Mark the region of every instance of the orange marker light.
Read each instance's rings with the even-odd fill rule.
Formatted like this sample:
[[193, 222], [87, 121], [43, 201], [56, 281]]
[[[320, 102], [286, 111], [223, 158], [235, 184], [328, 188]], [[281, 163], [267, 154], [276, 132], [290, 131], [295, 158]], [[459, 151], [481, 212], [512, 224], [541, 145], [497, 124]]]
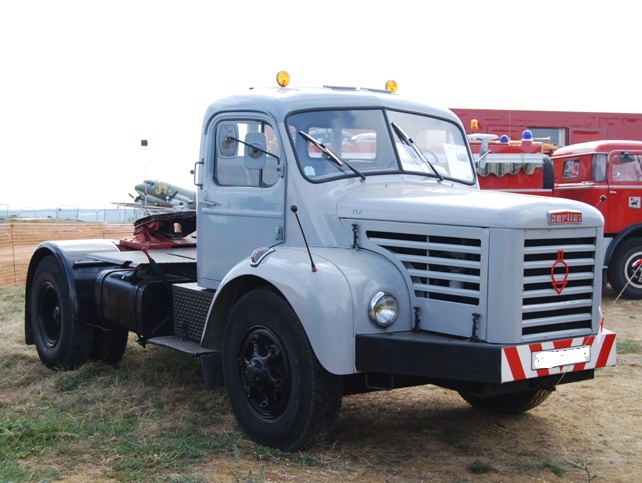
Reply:
[[290, 82], [290, 76], [288, 72], [283, 70], [277, 73], [276, 79], [279, 86], [283, 87], [287, 86]]
[[394, 93], [396, 93], [398, 89], [398, 85], [396, 81], [392, 80], [388, 80], [385, 85], [385, 89]]

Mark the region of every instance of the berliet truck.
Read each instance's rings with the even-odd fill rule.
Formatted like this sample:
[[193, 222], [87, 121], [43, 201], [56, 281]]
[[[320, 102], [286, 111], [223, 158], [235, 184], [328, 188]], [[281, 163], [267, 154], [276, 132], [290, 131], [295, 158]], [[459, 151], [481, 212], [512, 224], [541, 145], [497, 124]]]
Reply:
[[87, 361], [120, 362], [129, 338], [183, 352], [200, 360], [205, 389], [225, 387], [230, 406], [242, 430], [255, 442], [289, 451], [306, 449], [332, 429], [344, 395], [429, 384], [455, 390], [472, 406], [481, 410], [517, 414], [541, 404], [559, 384], [592, 379], [596, 368], [616, 364], [615, 334], [605, 329], [601, 308], [603, 217], [593, 206], [572, 200], [480, 190], [473, 159], [462, 122], [452, 113], [403, 98], [394, 87], [379, 90], [348, 87], [292, 88], [286, 73], [280, 72], [278, 88], [254, 89], [213, 102], [204, 115], [199, 158], [192, 169], [197, 192], [196, 210], [149, 215], [136, 222], [130, 239], [118, 240], [46, 241], [37, 247], [30, 262], [26, 287], [25, 330], [27, 344], [34, 344], [43, 363], [54, 369], [73, 369]]

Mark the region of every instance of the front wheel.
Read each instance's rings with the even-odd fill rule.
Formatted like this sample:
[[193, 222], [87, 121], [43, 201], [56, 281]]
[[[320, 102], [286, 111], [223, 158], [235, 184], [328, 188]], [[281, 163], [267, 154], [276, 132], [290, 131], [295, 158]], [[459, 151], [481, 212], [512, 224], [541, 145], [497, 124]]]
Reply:
[[642, 299], [642, 266], [636, 266], [636, 262], [642, 261], [642, 238], [633, 238], [623, 242], [617, 249], [609, 262], [608, 274], [609, 282], [614, 291], [626, 299]]
[[548, 389], [535, 389], [515, 393], [489, 397], [480, 397], [472, 394], [466, 391], [459, 391], [460, 396], [473, 407], [488, 412], [503, 414], [519, 414], [525, 412], [538, 406], [548, 398], [552, 391]]
[[54, 369], [73, 369], [86, 362], [90, 355], [93, 345], [94, 332], [92, 327], [72, 318], [69, 289], [60, 265], [53, 255], [48, 255], [40, 261], [35, 271], [29, 303], [30, 313], [30, 322], [35, 344], [41, 361], [48, 367]]
[[308, 448], [326, 434], [335, 422], [341, 406], [342, 386], [341, 378], [326, 371], [319, 363], [311, 347], [301, 323], [291, 307], [283, 298], [273, 291], [264, 288], [252, 291], [242, 297], [232, 311], [224, 334], [223, 359], [224, 380], [231, 407], [241, 428], [255, 442], [286, 451], [298, 451]]

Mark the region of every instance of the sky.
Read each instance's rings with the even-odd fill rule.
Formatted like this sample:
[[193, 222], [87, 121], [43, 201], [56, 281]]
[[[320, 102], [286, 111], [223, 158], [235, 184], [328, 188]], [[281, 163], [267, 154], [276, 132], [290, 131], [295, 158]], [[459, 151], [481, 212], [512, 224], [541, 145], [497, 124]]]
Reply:
[[451, 0], [447, 2], [335, 0], [311, 2], [168, 0], [8, 0], [0, 2], [0, 210], [76, 207], [98, 209], [115, 207], [113, 203], [130, 201], [136, 184], [150, 178], [192, 188], [191, 170], [199, 157], [200, 129], [206, 107], [216, 99], [252, 87], [274, 86], [277, 71], [288, 70], [293, 88], [332, 85], [382, 88], [390, 78], [399, 84], [398, 94], [445, 108], [524, 109], [642, 113], [639, 72], [641, 3], [628, 0], [576, 1]]

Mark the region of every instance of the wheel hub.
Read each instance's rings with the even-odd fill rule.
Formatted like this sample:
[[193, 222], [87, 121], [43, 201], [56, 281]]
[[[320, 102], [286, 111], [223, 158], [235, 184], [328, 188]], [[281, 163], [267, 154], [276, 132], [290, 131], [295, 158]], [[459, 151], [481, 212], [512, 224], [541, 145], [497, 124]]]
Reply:
[[274, 418], [281, 414], [288, 402], [290, 390], [290, 374], [289, 365], [286, 354], [278, 337], [269, 329], [262, 327], [252, 329], [241, 346], [239, 356], [239, 370], [244, 393], [250, 405], [265, 418]]

